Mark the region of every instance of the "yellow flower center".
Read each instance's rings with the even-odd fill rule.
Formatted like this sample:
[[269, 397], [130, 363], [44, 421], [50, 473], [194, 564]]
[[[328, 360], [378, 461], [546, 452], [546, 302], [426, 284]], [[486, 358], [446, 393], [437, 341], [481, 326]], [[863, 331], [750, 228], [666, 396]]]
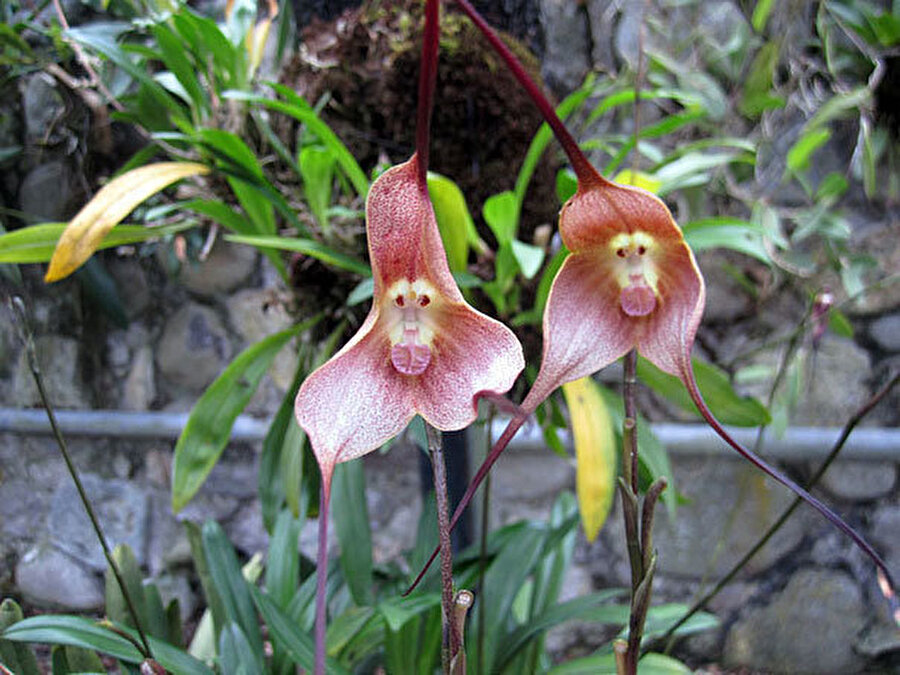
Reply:
[[431, 342], [434, 336], [434, 300], [437, 296], [434, 288], [425, 280], [417, 280], [411, 283], [404, 279], [394, 283], [388, 290], [387, 295], [388, 301], [385, 310], [388, 322], [388, 332], [391, 345], [390, 359], [392, 364], [397, 371], [405, 375], [420, 375], [426, 370], [431, 361]]
[[615, 256], [615, 274], [620, 287], [620, 306], [627, 316], [639, 317], [649, 315], [657, 306], [657, 285], [658, 277], [652, 259], [656, 244], [652, 236], [643, 232], [636, 232], [631, 234], [623, 233], [612, 238], [609, 245]]

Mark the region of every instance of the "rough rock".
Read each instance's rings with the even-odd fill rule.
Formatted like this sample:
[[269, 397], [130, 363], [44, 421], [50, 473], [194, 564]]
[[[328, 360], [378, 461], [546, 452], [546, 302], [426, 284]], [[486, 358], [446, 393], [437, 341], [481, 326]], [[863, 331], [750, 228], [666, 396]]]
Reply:
[[698, 261], [702, 273], [706, 282], [706, 303], [703, 317], [704, 323], [724, 323], [731, 322], [747, 314], [751, 307], [751, 299], [746, 292], [731, 275], [726, 272], [724, 264], [729, 257], [717, 252], [708, 252], [700, 255]]
[[147, 275], [140, 263], [139, 259], [132, 257], [110, 259], [107, 264], [108, 270], [115, 280], [119, 294], [128, 317], [132, 319], [141, 315], [146, 311], [151, 301], [151, 290]]
[[104, 601], [103, 587], [98, 577], [70, 557], [48, 545], [42, 545], [31, 550], [21, 559], [16, 567], [15, 577], [18, 588], [27, 601], [39, 606], [50, 607], [73, 611], [87, 611], [94, 610], [102, 606]]
[[567, 0], [540, 0], [540, 19], [544, 37], [545, 50], [541, 70], [543, 78], [552, 89], [560, 94], [572, 91], [580, 85], [590, 68], [590, 52], [587, 17], [580, 3], [574, 3]]
[[[689, 502], [679, 505], [673, 522], [664, 506], [658, 509], [653, 535], [655, 545], [661, 552], [657, 574], [689, 579], [700, 579], [707, 575], [720, 576], [729, 570], [759, 538], [771, 524], [792, 501], [792, 494], [781, 486], [766, 478], [750, 465], [738, 460], [713, 462], [684, 458], [674, 464], [675, 487]], [[801, 509], [791, 518], [745, 568], [743, 576], [756, 574], [769, 568], [797, 547], [809, 526], [810, 514]], [[618, 582], [628, 577], [624, 551], [624, 533], [617, 503], [616, 511], [609, 519], [601, 532], [601, 539], [607, 547], [618, 552], [624, 567], [616, 572]]]
[[[61, 336], [47, 335], [35, 339], [35, 349], [45, 389], [53, 406], [60, 408], [87, 408], [91, 406], [81, 371], [81, 353], [80, 344], [77, 340]], [[27, 361], [27, 356], [24, 349], [20, 351], [13, 378], [12, 402], [19, 407], [33, 407], [42, 405], [39, 394]]]
[[236, 548], [249, 556], [258, 553], [267, 551], [269, 540], [268, 534], [263, 524], [261, 509], [258, 499], [242, 506], [225, 528], [229, 538]]
[[872, 540], [879, 545], [879, 551], [884, 553], [885, 560], [894, 578], [900, 578], [900, 505], [887, 505], [879, 508], [872, 517], [871, 530]]
[[897, 468], [895, 464], [888, 462], [854, 461], [840, 461], [831, 466], [822, 479], [821, 483], [823, 487], [836, 497], [853, 501], [860, 501], [877, 499], [888, 495], [895, 485], [897, 476]]
[[[855, 638], [865, 624], [865, 610], [859, 589], [852, 578], [841, 572], [819, 569], [804, 569], [794, 574], [785, 589], [764, 606], [750, 610], [730, 631], [725, 641], [724, 658], [726, 664], [787, 673], [844, 674], [858, 672], [863, 662], [853, 649]], [[804, 627], [802, 639], [786, 627]]]
[[68, 164], [62, 160], [56, 160], [39, 165], [27, 173], [19, 188], [19, 204], [22, 211], [33, 215], [44, 221], [53, 222], [65, 221], [71, 215], [70, 207], [73, 197], [71, 170]]
[[135, 355], [123, 387], [121, 407], [126, 410], [139, 411], [148, 410], [156, 397], [155, 374], [153, 352], [149, 345], [139, 349]]
[[[255, 343], [272, 334], [289, 328], [293, 322], [278, 293], [270, 289], [246, 289], [231, 296], [226, 300], [230, 322], [239, 335], [249, 344]], [[283, 392], [290, 387], [297, 367], [298, 358], [295, 349], [286, 346], [276, 357], [268, 373], [276, 384]]]
[[178, 282], [194, 293], [204, 297], [210, 297], [217, 294], [230, 292], [244, 284], [255, 269], [257, 257], [256, 250], [249, 246], [232, 244], [219, 240], [213, 247], [206, 261], [193, 261], [183, 264], [178, 275]]
[[183, 574], [175, 573], [171, 574], [164, 574], [153, 579], [152, 583], [159, 589], [164, 608], [173, 600], [178, 600], [181, 620], [185, 622], [193, 618], [199, 603], [197, 595], [192, 589], [189, 579]]
[[[126, 544], [132, 549], [139, 564], [145, 564], [147, 549], [148, 501], [146, 492], [130, 482], [116, 479], [103, 479], [94, 474], [82, 474], [81, 479], [88, 498], [94, 508], [110, 549], [119, 544]], [[65, 482], [58, 487], [52, 497], [47, 523], [49, 535], [54, 545], [77, 560], [97, 571], [105, 570], [107, 563], [89, 519], [81, 503], [75, 487], [71, 482]]]
[[157, 349], [156, 360], [162, 374], [172, 384], [197, 392], [203, 390], [223, 369], [231, 356], [232, 351], [227, 332], [217, 314], [211, 309], [195, 303], [188, 303], [168, 319]]
[[22, 112], [25, 125], [26, 142], [31, 145], [42, 145], [57, 141], [57, 133], [53, 130], [60, 122], [65, 112], [65, 102], [57, 87], [55, 79], [47, 73], [40, 71], [29, 76], [22, 78], [20, 82], [22, 101]]
[[869, 327], [869, 333], [871, 337], [881, 349], [890, 352], [900, 352], [900, 312], [888, 315], [882, 316], [871, 323]]
[[587, 7], [592, 47], [591, 53], [592, 67], [602, 72], [615, 73], [617, 69], [612, 47], [614, 30], [614, 20], [618, 10], [619, 3], [612, 0], [587, 0]]

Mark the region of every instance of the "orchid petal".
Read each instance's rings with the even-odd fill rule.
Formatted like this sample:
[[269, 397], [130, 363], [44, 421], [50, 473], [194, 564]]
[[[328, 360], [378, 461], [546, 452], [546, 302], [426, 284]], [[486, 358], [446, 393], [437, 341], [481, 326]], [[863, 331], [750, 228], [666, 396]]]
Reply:
[[636, 338], [635, 322], [618, 308], [619, 287], [596, 252], [572, 253], [565, 261], [554, 280], [546, 305], [543, 322], [544, 347], [541, 368], [533, 386], [522, 405], [523, 409], [531, 412], [555, 389], [564, 383], [589, 375], [609, 365], [634, 347]]
[[369, 250], [374, 281], [373, 308], [360, 330], [338, 354], [307, 378], [298, 392], [295, 408], [298, 422], [308, 435], [324, 476], [330, 476], [336, 464], [371, 452], [402, 430], [415, 414], [419, 413], [433, 426], [442, 430], [458, 430], [473, 422], [477, 414], [475, 397], [484, 390], [500, 394], [508, 390], [524, 367], [523, 351], [514, 334], [506, 326], [468, 307], [451, 275], [427, 192], [419, 177], [418, 158], [414, 158], [383, 173], [370, 188], [366, 207]]
[[312, 447], [324, 474], [330, 474], [335, 464], [356, 458], [374, 450], [401, 431], [415, 415], [411, 392], [402, 384], [402, 375], [395, 370], [386, 355], [389, 349], [387, 337], [376, 329], [377, 315], [373, 312], [364, 326], [341, 351], [307, 378], [301, 387], [296, 400], [295, 411], [299, 423], [309, 436]]
[[433, 362], [428, 377], [421, 378], [415, 396], [416, 409], [429, 424], [443, 431], [464, 428], [473, 422], [478, 414], [476, 396], [482, 392], [503, 393], [510, 389], [524, 366], [522, 347], [512, 332], [503, 324], [476, 311], [463, 302], [446, 308], [441, 319], [441, 327], [435, 337]]

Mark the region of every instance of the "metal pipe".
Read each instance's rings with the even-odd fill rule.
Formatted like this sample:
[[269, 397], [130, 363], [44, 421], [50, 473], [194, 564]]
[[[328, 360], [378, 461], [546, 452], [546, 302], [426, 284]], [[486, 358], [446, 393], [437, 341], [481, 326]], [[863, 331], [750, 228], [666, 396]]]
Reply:
[[[63, 433], [75, 436], [116, 437], [139, 439], [160, 438], [177, 439], [188, 420], [188, 413], [156, 412], [133, 412], [114, 410], [59, 410], [56, 414]], [[764, 454], [769, 458], [790, 461], [823, 459], [840, 433], [840, 428], [814, 427], [791, 427], [779, 438], [768, 429], [764, 434]], [[655, 423], [651, 425], [655, 434], [672, 454], [678, 456], [713, 456], [738, 458], [737, 454], [730, 451], [710, 428], [702, 424]], [[861, 427], [851, 434], [841, 454], [841, 458], [874, 461], [900, 461], [900, 428], [879, 428]], [[50, 434], [50, 428], [45, 411], [38, 409], [0, 408], [0, 431], [31, 435]], [[269, 421], [241, 414], [234, 424], [231, 437], [233, 441], [261, 441], [267, 432]], [[533, 424], [521, 429], [510, 446], [519, 449], [537, 449], [545, 446], [540, 428]], [[757, 429], [729, 427], [729, 431], [742, 445], [753, 446]], [[495, 437], [504, 429], [505, 421], [497, 420], [494, 427]], [[560, 436], [566, 444], [571, 443], [568, 434], [564, 432]]]

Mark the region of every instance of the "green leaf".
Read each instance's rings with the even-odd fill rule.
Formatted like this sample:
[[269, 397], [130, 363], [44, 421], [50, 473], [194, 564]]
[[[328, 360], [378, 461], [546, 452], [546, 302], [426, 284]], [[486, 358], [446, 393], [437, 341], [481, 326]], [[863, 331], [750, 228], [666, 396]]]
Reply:
[[770, 15], [775, 5], [775, 0], [758, 0], [751, 16], [751, 24], [757, 33], [762, 33], [764, 30]]
[[[771, 420], [769, 413], [764, 405], [754, 398], [740, 396], [733, 388], [726, 373], [714, 365], [693, 358], [693, 367], [699, 388], [711, 411], [719, 421], [725, 424], [744, 427], [767, 425]], [[637, 371], [639, 379], [664, 397], [688, 411], [696, 413], [696, 409], [681, 380], [660, 370], [641, 356], [638, 361]]]
[[622, 625], [628, 622], [628, 609], [622, 605], [609, 605], [609, 600], [625, 595], [625, 589], [609, 589], [577, 598], [555, 605], [533, 618], [504, 637], [501, 648], [497, 654], [497, 672], [501, 672], [509, 662], [533, 637], [567, 621], [582, 621], [600, 624]]
[[[3, 631], [2, 638], [14, 641], [70, 645], [98, 651], [128, 663], [138, 664], [143, 661], [143, 657], [132, 642], [99, 623], [82, 617], [55, 615], [45, 615], [28, 618]], [[168, 671], [186, 675], [213, 675], [213, 671], [184, 652], [154, 638], [148, 638], [154, 658]], [[122, 626], [115, 627], [130, 636], [137, 642], [137, 636], [132, 629]]]
[[[296, 623], [277, 607], [273, 601], [257, 589], [252, 588], [251, 592], [255, 603], [268, 629], [269, 636], [286, 650], [293, 662], [310, 672], [314, 669], [315, 648], [311, 636], [300, 630]], [[329, 658], [325, 668], [329, 675], [349, 675], [348, 671]]]
[[[219, 129], [202, 129], [197, 132], [197, 137], [239, 166], [249, 175], [273, 190], [266, 180], [258, 160], [254, 154], [242, 139], [233, 133]], [[275, 235], [276, 227], [273, 206], [266, 196], [255, 188], [254, 184], [229, 175], [227, 180], [239, 202], [253, 224], [256, 233], [260, 235]]]
[[[676, 488], [668, 452], [653, 432], [648, 421], [639, 414], [637, 421], [637, 434], [639, 453], [639, 467], [641, 479], [645, 481], [648, 485], [661, 476], [668, 480], [668, 487], [662, 494], [662, 500], [670, 511], [670, 515], [674, 517], [678, 504]], [[624, 402], [621, 396], [601, 386], [615, 428], [621, 449], [622, 428], [624, 420]]]
[[335, 157], [330, 151], [316, 146], [307, 146], [300, 151], [299, 158], [299, 165], [304, 185], [304, 192], [311, 211], [324, 232], [330, 231], [328, 216], [328, 208], [331, 204], [334, 173]]
[[515, 194], [511, 190], [490, 196], [485, 202], [483, 208], [483, 217], [495, 236], [500, 246], [507, 244], [513, 240], [518, 229], [519, 211], [519, 204]]
[[[16, 643], [0, 637], [0, 663], [4, 664], [14, 673], [18, 675], [40, 675], [40, 671], [34, 654], [27, 644]], [[0, 603], [0, 634], [11, 626], [23, 620], [24, 616], [21, 608], [13, 599], [7, 598]]]
[[[617, 671], [615, 654], [600, 654], [593, 656], [573, 660], [559, 665], [551, 669], [547, 675], [616, 675]], [[692, 670], [674, 658], [655, 653], [648, 653], [641, 658], [638, 665], [638, 671], [640, 675], [690, 675]]]
[[784, 99], [776, 95], [772, 91], [775, 73], [780, 55], [780, 42], [773, 40], [764, 44], [755, 55], [747, 77], [744, 83], [742, 100], [739, 105], [740, 112], [747, 117], [755, 118], [759, 116], [766, 110], [783, 107], [785, 103]]
[[219, 642], [219, 661], [222, 675], [262, 675], [263, 671], [259, 661], [254, 652], [253, 648], [239, 626], [232, 622], [225, 626], [220, 635]]
[[573, 171], [568, 168], [563, 168], [557, 173], [556, 180], [556, 194], [560, 204], [564, 204], [576, 193], [578, 185], [577, 179]]
[[229, 241], [251, 245], [260, 248], [267, 248], [299, 252], [338, 268], [364, 276], [371, 276], [371, 269], [366, 263], [336, 251], [317, 241], [310, 239], [303, 239], [272, 236], [260, 236], [226, 235], [225, 239]]
[[[524, 585], [539, 557], [546, 539], [546, 530], [531, 523], [522, 523], [516, 534], [499, 553], [491, 563], [485, 576], [484, 585], [490, 595], [483, 614], [477, 612], [472, 624], [474, 630], [484, 630], [484, 648], [483, 661], [478, 661], [477, 644], [469, 643], [467, 651], [467, 659], [469, 663], [485, 663], [486, 672], [495, 672], [496, 655], [500, 645], [500, 637], [506, 632], [513, 603], [519, 591]], [[484, 626], [477, 628], [482, 615], [484, 619]]]
[[227, 91], [222, 95], [226, 98], [245, 101], [267, 107], [292, 117], [303, 123], [334, 155], [338, 163], [344, 171], [360, 197], [366, 197], [370, 185], [368, 179], [352, 154], [328, 126], [318, 116], [314, 109], [305, 101], [289, 88], [279, 84], [271, 84], [272, 88], [288, 101], [273, 100], [262, 96], [240, 91]]
[[318, 316], [299, 325], [272, 335], [244, 350], [206, 390], [194, 407], [186, 425], [176, 445], [173, 471], [172, 504], [173, 510], [177, 512], [187, 504], [201, 486], [217, 461], [228, 442], [234, 421], [247, 404], [278, 353], [291, 339], [317, 322]]
[[372, 605], [374, 601], [372, 578], [372, 544], [365, 490], [365, 480], [361, 459], [338, 464], [334, 471], [332, 492], [331, 507], [336, 533], [341, 548], [340, 559], [341, 568], [355, 603], [360, 606]]
[[161, 53], [163, 63], [172, 72], [187, 94], [194, 108], [194, 113], [209, 113], [209, 100], [203, 87], [198, 80], [195, 67], [186, 56], [187, 51], [179, 39], [169, 27], [162, 23], [156, 23], [151, 29]]
[[364, 629], [375, 613], [374, 607], [360, 607], [350, 606], [343, 612], [331, 620], [328, 626], [326, 637], [326, 651], [329, 656], [338, 656]]
[[[547, 123], [543, 123], [533, 138], [531, 142], [516, 179], [514, 191], [519, 205], [523, 204], [528, 185], [543, 153], [553, 137], [552, 133]], [[595, 93], [595, 76], [588, 74], [580, 88], [568, 95], [556, 109], [559, 119], [564, 120], [573, 112], [582, 106], [587, 99]]]
[[374, 280], [370, 275], [361, 280], [348, 295], [345, 304], [349, 307], [359, 304], [373, 297], [374, 291]]
[[282, 510], [278, 516], [269, 546], [266, 571], [266, 591], [269, 597], [282, 609], [286, 609], [294, 595], [299, 584], [299, 562], [298, 543], [301, 526], [300, 521], [287, 510]]
[[[28, 263], [49, 262], [67, 223], [43, 223], [22, 228], [0, 235], [0, 263]], [[159, 226], [149, 227], [133, 225], [117, 225], [106, 234], [97, 248], [104, 249], [147, 241], [177, 233], [196, 226], [196, 222], [188, 221]]]
[[786, 161], [788, 170], [795, 172], [802, 172], [809, 168], [810, 161], [813, 154], [829, 140], [831, 136], [831, 132], [828, 128], [822, 127], [815, 127], [804, 132], [787, 153]]
[[852, 324], [845, 314], [835, 308], [831, 308], [828, 313], [828, 327], [831, 332], [838, 336], [848, 338], [853, 338], [854, 334], [854, 330]]
[[144, 65], [133, 62], [116, 41], [117, 37], [132, 29], [128, 22], [99, 22], [65, 30], [65, 35], [81, 45], [106, 57], [142, 85], [155, 104], [177, 117], [183, 117], [182, 107], [154, 80], [149, 71]]
[[837, 94], [820, 106], [815, 114], [806, 124], [806, 129], [813, 131], [834, 120], [850, 116], [854, 117], [858, 115], [860, 110], [869, 107], [872, 102], [872, 90], [864, 85], [845, 93]]
[[251, 584], [245, 579], [233, 547], [219, 524], [213, 521], [207, 521], [202, 528], [203, 548], [209, 569], [209, 573], [224, 608], [225, 622], [219, 636], [226, 631], [231, 623], [237, 624], [241, 629], [255, 656], [258, 667], [262, 669], [263, 649], [263, 642], [250, 590]]
[[421, 593], [409, 596], [393, 596], [378, 604], [377, 609], [384, 619], [388, 629], [395, 632], [400, 630], [408, 622], [415, 617], [435, 607], [440, 606], [441, 598], [440, 593]]
[[682, 229], [686, 241], [694, 252], [718, 248], [724, 248], [734, 250], [757, 259], [767, 264], [772, 262], [763, 242], [764, 231], [761, 225], [739, 219], [724, 217], [716, 217], [691, 222], [684, 225]]
[[112, 620], [132, 628], [136, 627], [135, 620], [139, 621], [143, 629], [147, 628], [147, 614], [144, 599], [143, 578], [137, 561], [133, 552], [129, 546], [121, 544], [116, 546], [112, 553], [113, 559], [124, 582], [126, 591], [131, 599], [137, 614], [136, 620], [132, 614], [125, 599], [123, 592], [111, 568], [107, 566], [105, 577], [105, 608], [106, 616]]
[[455, 272], [466, 270], [467, 265], [470, 241], [479, 241], [474, 223], [467, 206], [464, 196], [458, 186], [450, 179], [435, 173], [428, 172], [428, 190], [451, 270]]
[[545, 252], [543, 248], [522, 242], [515, 239], [511, 241], [512, 252], [524, 277], [529, 280], [534, 277], [540, 269], [545, 257]]

